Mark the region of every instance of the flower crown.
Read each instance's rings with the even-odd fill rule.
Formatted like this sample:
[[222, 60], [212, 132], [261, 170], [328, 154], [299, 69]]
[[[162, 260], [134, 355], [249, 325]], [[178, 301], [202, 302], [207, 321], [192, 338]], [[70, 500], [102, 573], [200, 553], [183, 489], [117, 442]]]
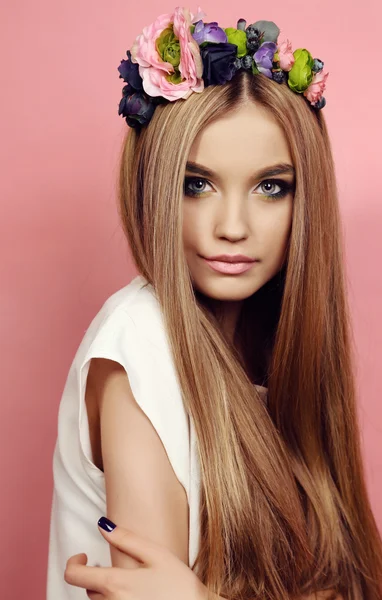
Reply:
[[130, 127], [138, 127], [149, 123], [157, 104], [165, 102], [186, 99], [193, 93], [200, 93], [208, 85], [221, 85], [230, 80], [239, 69], [251, 71], [253, 75], [262, 74], [280, 84], [285, 82], [293, 92], [303, 94], [314, 108], [321, 109], [327, 104], [323, 94], [329, 73], [323, 73], [324, 63], [310, 54], [308, 50], [300, 48], [293, 51], [288, 39], [279, 45], [277, 41], [280, 30], [273, 21], [260, 20], [246, 27], [245, 19], [239, 19], [236, 28], [220, 28], [217, 22], [204, 23], [202, 19], [205, 15], [199, 6], [195, 17], [187, 8], [177, 7], [172, 14], [162, 14], [137, 37], [131, 49], [126, 52], [129, 60], [122, 60], [118, 68], [119, 76], [127, 84], [123, 87], [117, 115], [123, 116]]

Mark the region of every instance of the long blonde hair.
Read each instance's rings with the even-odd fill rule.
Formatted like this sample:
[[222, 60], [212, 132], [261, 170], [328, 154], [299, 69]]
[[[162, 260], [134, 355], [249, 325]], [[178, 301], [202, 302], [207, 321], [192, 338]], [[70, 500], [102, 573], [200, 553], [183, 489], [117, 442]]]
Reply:
[[[196, 563], [199, 577], [213, 592], [235, 600], [269, 599], [284, 600], [332, 587], [350, 600], [382, 600], [382, 543], [368, 498], [362, 461], [355, 391], [353, 345], [345, 285], [341, 226], [332, 151], [323, 112], [314, 110], [303, 97], [261, 75], [240, 71], [224, 86], [210, 86], [184, 100], [158, 105], [150, 123], [141, 130], [128, 128], [122, 149], [119, 185], [119, 212], [137, 269], [152, 284], [161, 307], [185, 406], [194, 422], [198, 439], [202, 482], [200, 513], [200, 548]], [[251, 101], [268, 108], [283, 130], [288, 141], [296, 175], [293, 217], [287, 260], [281, 272], [246, 301], [239, 325], [246, 339], [247, 365], [259, 382], [268, 386], [268, 405], [263, 403], [240, 357], [225, 339], [216, 317], [206, 307], [193, 287], [183, 250], [182, 235], [182, 209], [185, 166], [194, 139], [206, 125]]]

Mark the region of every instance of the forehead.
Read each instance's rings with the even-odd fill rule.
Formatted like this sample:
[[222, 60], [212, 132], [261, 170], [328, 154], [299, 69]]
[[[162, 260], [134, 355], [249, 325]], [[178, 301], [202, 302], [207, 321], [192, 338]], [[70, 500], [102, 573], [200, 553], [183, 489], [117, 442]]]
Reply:
[[251, 102], [234, 112], [208, 125], [198, 135], [194, 141], [188, 159], [204, 165], [224, 176], [237, 175], [241, 173], [246, 176], [256, 170], [281, 162], [287, 162], [292, 163], [288, 142], [282, 129], [268, 109]]

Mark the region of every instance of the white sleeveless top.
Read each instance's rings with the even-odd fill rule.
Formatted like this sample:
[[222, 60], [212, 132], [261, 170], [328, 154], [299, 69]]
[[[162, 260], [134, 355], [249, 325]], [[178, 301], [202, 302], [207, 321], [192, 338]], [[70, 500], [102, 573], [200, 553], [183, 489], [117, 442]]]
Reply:
[[[121, 363], [128, 375], [134, 397], [151, 422], [160, 437], [177, 478], [185, 489], [189, 506], [189, 565], [193, 566], [199, 547], [199, 510], [200, 468], [196, 447], [196, 436], [192, 419], [185, 410], [159, 303], [153, 288], [142, 275], [138, 275], [127, 285], [109, 297], [91, 323], [80, 344], [70, 368], [58, 410], [58, 434], [53, 456], [53, 478], [54, 482], [51, 512], [47, 578], [47, 600], [86, 600], [86, 590], [67, 584], [63, 578], [68, 557], [81, 552], [87, 553], [89, 566], [112, 566], [109, 545], [99, 532], [97, 524], [99, 518], [106, 513], [106, 499], [104, 473], [93, 463], [85, 398], [86, 381], [91, 358], [102, 357]], [[265, 399], [268, 388], [256, 386]]]

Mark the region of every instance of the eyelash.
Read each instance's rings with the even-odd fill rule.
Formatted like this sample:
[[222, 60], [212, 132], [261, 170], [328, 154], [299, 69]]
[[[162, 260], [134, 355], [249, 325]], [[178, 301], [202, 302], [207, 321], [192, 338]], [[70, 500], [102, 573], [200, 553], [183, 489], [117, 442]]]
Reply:
[[[262, 181], [259, 185], [266, 183], [277, 184], [281, 189], [280, 191], [274, 194], [263, 194], [267, 197], [273, 199], [277, 199], [285, 197], [289, 192], [293, 190], [294, 185], [290, 183], [280, 179], [268, 179]], [[191, 197], [198, 197], [202, 196], [206, 192], [191, 192], [187, 187], [188, 184], [197, 181], [202, 181], [207, 183], [211, 185], [209, 181], [204, 178], [200, 177], [185, 177], [184, 184], [184, 192], [186, 196]]]

